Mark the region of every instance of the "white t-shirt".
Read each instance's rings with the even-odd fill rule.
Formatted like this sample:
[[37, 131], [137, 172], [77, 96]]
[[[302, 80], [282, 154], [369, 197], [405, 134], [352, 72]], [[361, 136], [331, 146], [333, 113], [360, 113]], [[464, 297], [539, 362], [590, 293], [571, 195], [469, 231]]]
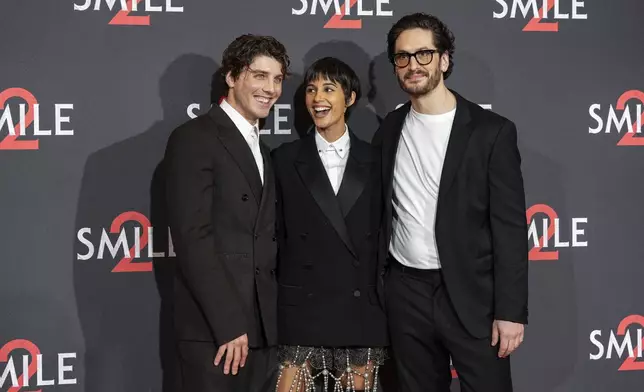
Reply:
[[441, 267], [435, 237], [435, 222], [440, 180], [456, 108], [446, 113], [437, 115], [421, 114], [411, 108], [405, 120], [395, 160], [393, 179], [393, 231], [389, 249], [394, 258], [402, 264], [410, 267], [422, 269], [437, 269]]

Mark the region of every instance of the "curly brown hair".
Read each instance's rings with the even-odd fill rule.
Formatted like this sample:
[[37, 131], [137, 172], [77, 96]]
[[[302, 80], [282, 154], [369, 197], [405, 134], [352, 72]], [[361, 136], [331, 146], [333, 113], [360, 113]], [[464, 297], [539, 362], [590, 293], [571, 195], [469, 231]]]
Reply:
[[290, 60], [288, 56], [284, 45], [272, 36], [263, 36], [251, 34], [246, 34], [238, 37], [232, 42], [228, 46], [223, 53], [220, 73], [223, 78], [230, 72], [233, 79], [237, 79], [241, 72], [252, 63], [257, 56], [262, 56], [272, 57], [282, 65], [282, 72], [285, 78], [289, 75]]

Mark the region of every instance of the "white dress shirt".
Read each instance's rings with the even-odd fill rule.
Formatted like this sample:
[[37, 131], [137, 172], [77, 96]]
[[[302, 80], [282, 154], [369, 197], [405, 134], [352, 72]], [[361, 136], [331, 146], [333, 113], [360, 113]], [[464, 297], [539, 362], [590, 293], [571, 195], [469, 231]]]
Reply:
[[456, 108], [444, 114], [435, 115], [421, 114], [411, 108], [405, 120], [395, 160], [393, 184], [394, 196], [392, 202], [394, 210], [393, 231], [389, 249], [393, 257], [402, 264], [410, 267], [422, 269], [436, 269], [441, 268], [435, 237], [435, 222], [438, 194], [443, 165]]
[[317, 130], [315, 132], [315, 139], [318, 152], [326, 172], [335, 194], [337, 194], [341, 184], [346, 165], [348, 161], [350, 146], [350, 138], [347, 125], [345, 123], [345, 131], [341, 137], [334, 142], [330, 143], [323, 138]]
[[259, 134], [258, 121], [254, 124], [252, 124], [247, 120], [234, 108], [224, 99], [223, 99], [220, 105], [221, 109], [229, 116], [247, 143], [254, 157], [261, 180], [263, 185], [264, 179], [264, 175], [263, 158], [261, 152], [259, 141]]

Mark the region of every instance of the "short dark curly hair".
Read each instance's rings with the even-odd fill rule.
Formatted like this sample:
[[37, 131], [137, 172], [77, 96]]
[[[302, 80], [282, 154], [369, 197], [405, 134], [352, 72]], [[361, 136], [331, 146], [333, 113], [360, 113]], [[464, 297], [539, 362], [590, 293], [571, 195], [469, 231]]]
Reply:
[[283, 77], [287, 77], [289, 73], [290, 60], [287, 54], [285, 46], [275, 38], [271, 36], [265, 36], [250, 34], [244, 34], [232, 41], [224, 51], [222, 57], [222, 64], [219, 73], [224, 80], [229, 71], [233, 79], [237, 79], [243, 70], [251, 64], [257, 56], [263, 56], [272, 57], [281, 64]]
[[415, 13], [404, 16], [395, 23], [390, 30], [387, 36], [387, 52], [389, 60], [393, 63], [393, 57], [395, 53], [395, 47], [396, 41], [401, 33], [407, 30], [417, 28], [429, 30], [433, 33], [434, 42], [438, 51], [441, 55], [447, 52], [449, 56], [449, 64], [448, 68], [443, 74], [445, 81], [453, 71], [453, 56], [455, 49], [454, 41], [455, 37], [444, 22], [432, 15], [424, 13]]

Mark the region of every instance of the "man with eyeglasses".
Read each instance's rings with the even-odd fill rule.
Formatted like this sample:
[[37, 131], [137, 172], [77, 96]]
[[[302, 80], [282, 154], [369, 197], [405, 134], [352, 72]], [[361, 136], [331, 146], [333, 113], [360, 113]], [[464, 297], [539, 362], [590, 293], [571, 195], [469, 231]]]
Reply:
[[513, 391], [509, 355], [522, 343], [528, 315], [528, 245], [521, 157], [517, 145], [517, 129], [512, 121], [467, 100], [443, 84], [453, 70], [454, 37], [446, 25], [434, 16], [419, 13], [402, 17], [388, 33], [388, 53], [400, 86], [409, 96], [410, 101], [386, 116], [372, 142], [381, 152], [383, 222], [380, 234], [380, 273], [379, 296], [387, 312], [395, 366], [401, 392], [448, 392], [451, 384], [450, 358], [458, 374], [462, 392], [506, 392]]

